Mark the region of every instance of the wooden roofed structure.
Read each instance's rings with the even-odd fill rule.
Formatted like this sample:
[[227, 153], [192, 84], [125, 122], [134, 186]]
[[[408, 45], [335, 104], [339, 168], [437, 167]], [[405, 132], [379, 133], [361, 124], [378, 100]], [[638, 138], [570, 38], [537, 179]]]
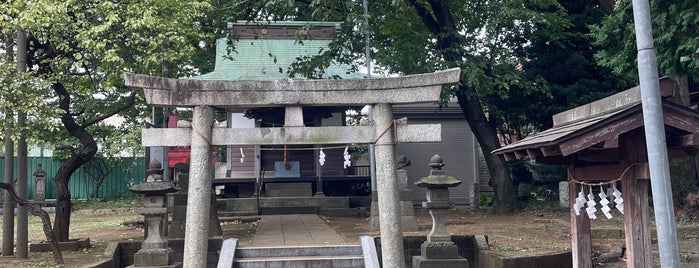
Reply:
[[[605, 186], [616, 188], [619, 181], [621, 184], [627, 253], [627, 267], [652, 267], [651, 237], [648, 192], [650, 179], [643, 127], [643, 117], [641, 103], [640, 88], [636, 87], [612, 96], [558, 114], [553, 117], [554, 126], [551, 128], [499, 149], [493, 152], [504, 156], [506, 160], [519, 159], [526, 157], [541, 164], [566, 165], [568, 169], [571, 217], [571, 235], [574, 267], [592, 267], [591, 253], [590, 218], [596, 217], [578, 211], [586, 205], [576, 204], [576, 199], [589, 200], [591, 192]], [[662, 106], [668, 154], [670, 159], [686, 155], [694, 155], [699, 147], [699, 112], [663, 99]], [[660, 78], [661, 95], [666, 98], [672, 96], [677, 84], [670, 78]]]

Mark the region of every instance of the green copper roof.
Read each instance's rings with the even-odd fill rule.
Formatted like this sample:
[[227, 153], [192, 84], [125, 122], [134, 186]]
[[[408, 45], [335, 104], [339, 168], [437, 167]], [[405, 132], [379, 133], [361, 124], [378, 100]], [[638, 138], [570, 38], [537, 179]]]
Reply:
[[[287, 70], [297, 57], [318, 55], [322, 49], [327, 48], [331, 40], [303, 40], [302, 44], [291, 39], [240, 39], [234, 43], [236, 52], [231, 53], [232, 60], [227, 54], [227, 38], [217, 39], [217, 45], [215, 68], [213, 72], [190, 78], [193, 79], [218, 80], [276, 80], [288, 77]], [[332, 63], [325, 71], [324, 79], [336, 76], [342, 78], [364, 78], [364, 73], [349, 73], [350, 66]]]

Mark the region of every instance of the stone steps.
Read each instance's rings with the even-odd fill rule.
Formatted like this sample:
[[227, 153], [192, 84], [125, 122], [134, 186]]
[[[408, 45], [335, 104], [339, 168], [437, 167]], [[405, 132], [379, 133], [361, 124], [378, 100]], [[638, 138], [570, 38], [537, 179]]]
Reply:
[[336, 267], [340, 268], [349, 267], [365, 267], [364, 262], [362, 246], [358, 245], [340, 245], [318, 246], [295, 246], [261, 247], [244, 247], [236, 248], [233, 243], [237, 244], [237, 241], [232, 243], [228, 246], [224, 243], [219, 261], [218, 267], [254, 268], [261, 267], [283, 267], [290, 268], [303, 267], [316, 268]]
[[363, 256], [299, 256], [293, 257], [289, 256], [287, 257], [264, 257], [239, 259], [235, 261], [233, 267], [240, 268], [277, 267], [294, 268], [326, 268], [330, 267], [337, 268], [352, 268], [363, 267]]
[[237, 249], [233, 267], [245, 268], [268, 267], [290, 267], [288, 268], [300, 267], [364, 267], [361, 246], [357, 245], [338, 245], [334, 246], [298, 246], [276, 247], [245, 247]]

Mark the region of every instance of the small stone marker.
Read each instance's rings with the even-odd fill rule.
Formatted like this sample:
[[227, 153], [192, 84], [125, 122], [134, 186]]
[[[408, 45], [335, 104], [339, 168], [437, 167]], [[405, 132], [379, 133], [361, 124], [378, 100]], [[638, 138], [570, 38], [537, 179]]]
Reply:
[[37, 201], [44, 201], [45, 199], [45, 181], [46, 173], [43, 171], [41, 162], [40, 164], [39, 162], [35, 171], [33, 175], [35, 179], [34, 196], [34, 200]]

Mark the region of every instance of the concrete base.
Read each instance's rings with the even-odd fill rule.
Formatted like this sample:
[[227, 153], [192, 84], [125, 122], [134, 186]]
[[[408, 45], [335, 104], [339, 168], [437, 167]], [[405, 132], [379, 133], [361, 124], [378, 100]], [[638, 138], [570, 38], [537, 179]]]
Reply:
[[[187, 200], [187, 194], [175, 193], [177, 194], [173, 194], [172, 221], [170, 222], [170, 226], [168, 230], [168, 238], [173, 239], [183, 239], [185, 235]], [[218, 203], [214, 194], [212, 192], [210, 202], [211, 210], [210, 208], [208, 235], [210, 237], [222, 236], [222, 230], [220, 226], [218, 211]]]
[[265, 188], [264, 195], [267, 197], [309, 197], [313, 196], [312, 191], [312, 187], [310, 182], [297, 182], [293, 183], [265, 183]]
[[[312, 206], [320, 209], [343, 208], [349, 208], [349, 197], [280, 197], [278, 198], [270, 197], [259, 198], [260, 207], [307, 207]], [[219, 199], [218, 205], [221, 205], [221, 209], [227, 211], [234, 211], [238, 212], [245, 211], [256, 211], [256, 203], [258, 201], [254, 198], [234, 198], [232, 199]]]
[[[89, 266], [92, 267], [134, 267], [136, 253], [141, 249], [142, 241], [124, 241], [120, 242], [110, 242], [105, 250], [105, 252], [102, 257], [106, 260], [111, 260], [111, 262], [104, 261], [104, 263], [111, 263], [111, 266]], [[208, 242], [207, 264], [204, 268], [213, 268], [217, 267], [217, 263], [219, 256], [218, 251], [221, 249], [223, 241], [221, 238], [210, 238]], [[184, 239], [176, 239], [174, 240], [169, 240], [167, 244], [168, 247], [173, 250], [173, 264], [164, 267], [182, 267], [184, 244]]]
[[319, 214], [319, 208], [316, 206], [296, 206], [292, 207], [260, 207], [260, 215], [278, 215], [299, 214]]
[[450, 242], [426, 242], [421, 245], [421, 257], [426, 260], [437, 259], [460, 259], [462, 258], [458, 255], [459, 251], [458, 247], [453, 242], [449, 241]]
[[173, 265], [174, 261], [173, 251], [169, 249], [162, 249], [160, 250], [148, 250], [144, 252], [140, 251], [134, 254], [134, 267], [173, 267], [169, 265]]
[[451, 267], [468, 268], [469, 266], [468, 260], [464, 259], [426, 259], [421, 256], [413, 256], [412, 263], [412, 268], [440, 268]]
[[141, 268], [145, 267], [152, 268], [182, 268], [183, 266], [181, 262], [180, 262], [169, 265], [163, 266], [138, 266], [130, 265], [132, 266], [127, 266], [127, 268], [137, 268], [137, 267]]
[[[58, 246], [61, 251], [75, 251], [81, 249], [86, 249], [91, 247], [89, 238], [80, 238], [78, 239], [72, 239], [66, 242], [58, 242]], [[45, 242], [41, 242], [37, 243], [30, 243], [29, 248], [30, 252], [50, 252], [53, 250], [50, 243]]]
[[[414, 208], [413, 203], [410, 196], [410, 191], [401, 191], [399, 194], [400, 199], [401, 215], [401, 226], [403, 232], [413, 232], [418, 231], [417, 221], [415, 217]], [[379, 231], [379, 226], [380, 222], [379, 218], [378, 199], [374, 190], [372, 196], [369, 224], [369, 231]]]

